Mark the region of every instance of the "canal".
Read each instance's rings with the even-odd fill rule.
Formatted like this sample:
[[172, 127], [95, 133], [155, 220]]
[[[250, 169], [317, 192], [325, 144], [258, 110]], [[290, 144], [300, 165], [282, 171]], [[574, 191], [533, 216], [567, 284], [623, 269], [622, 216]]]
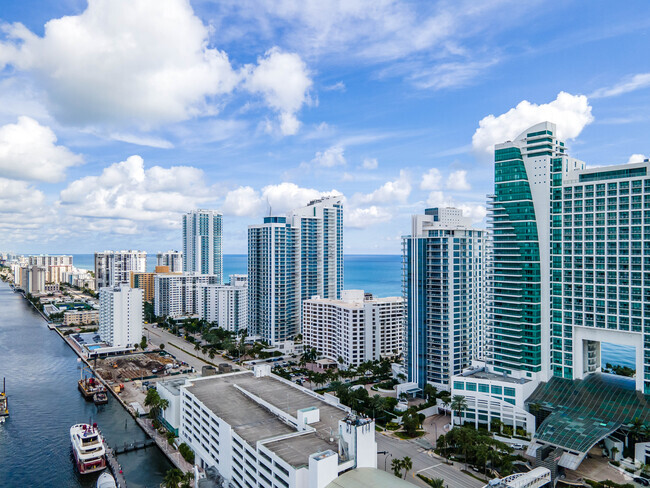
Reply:
[[[21, 295], [15, 294], [6, 283], [0, 282], [0, 379], [6, 376], [10, 416], [5, 424], [0, 424], [0, 486], [26, 486], [94, 487], [97, 475], [80, 476], [74, 467], [70, 448], [69, 429], [72, 424], [83, 422], [97, 422], [109, 445], [115, 446], [136, 440], [143, 440], [146, 436], [115, 398], [110, 395], [108, 405], [98, 406], [83, 399], [76, 388], [80, 373], [76, 355], [54, 331], [50, 331], [42, 318]], [[155, 445], [146, 449], [117, 456], [123, 469], [129, 488], [158, 488], [171, 464]]]

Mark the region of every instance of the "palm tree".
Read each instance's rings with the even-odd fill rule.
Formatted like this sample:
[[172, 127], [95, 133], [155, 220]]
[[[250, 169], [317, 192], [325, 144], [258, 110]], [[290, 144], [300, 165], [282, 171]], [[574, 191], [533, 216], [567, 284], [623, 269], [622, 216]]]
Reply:
[[428, 482], [429, 485], [433, 488], [444, 488], [444, 480], [440, 478], [436, 478], [434, 479], [430, 479]]
[[176, 468], [172, 468], [168, 470], [164, 478], [163, 485], [166, 488], [178, 488], [179, 483], [183, 482], [183, 473], [180, 469]]
[[410, 457], [406, 456], [402, 459], [402, 466], [404, 469], [404, 478], [405, 480], [408, 473], [412, 468], [412, 461]]
[[395, 476], [401, 478], [401, 472], [403, 464], [403, 460], [395, 458], [391, 461], [391, 468]]
[[455, 395], [451, 400], [450, 406], [453, 411], [457, 414], [459, 421], [459, 425], [463, 424], [462, 423], [462, 415], [463, 411], [467, 409], [468, 405], [465, 397], [461, 395]]
[[183, 475], [183, 479], [180, 486], [182, 488], [190, 488], [194, 487], [192, 482], [194, 478], [194, 473], [191, 471], [188, 472]]
[[437, 389], [432, 385], [428, 383], [424, 386], [423, 390], [423, 394], [425, 395], [427, 402], [430, 402], [432, 398], [436, 399], [437, 393]]

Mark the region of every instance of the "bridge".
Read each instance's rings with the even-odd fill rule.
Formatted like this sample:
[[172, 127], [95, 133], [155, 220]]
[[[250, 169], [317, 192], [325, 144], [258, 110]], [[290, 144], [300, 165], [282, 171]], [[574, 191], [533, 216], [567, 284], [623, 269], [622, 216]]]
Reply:
[[540, 488], [551, 482], [551, 473], [547, 468], [539, 467], [525, 473], [517, 473], [503, 478], [491, 480], [484, 488]]

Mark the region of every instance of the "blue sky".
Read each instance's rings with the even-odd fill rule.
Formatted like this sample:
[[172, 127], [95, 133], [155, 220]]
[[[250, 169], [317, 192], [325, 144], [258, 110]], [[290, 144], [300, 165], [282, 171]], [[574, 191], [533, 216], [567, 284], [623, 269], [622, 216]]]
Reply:
[[400, 236], [409, 232], [411, 215], [431, 205], [455, 205], [483, 226], [486, 196], [493, 188], [490, 148], [538, 122], [550, 119], [567, 140], [572, 155], [594, 165], [622, 163], [650, 154], [648, 131], [650, 115], [650, 4], [642, 1], [619, 2], [535, 1], [452, 2], [229, 0], [122, 0], [0, 1], [0, 251], [81, 253], [113, 248], [140, 248], [152, 252], [180, 246], [180, 213], [193, 208], [216, 208], [224, 211], [224, 250], [228, 253], [246, 252], [246, 225], [259, 222], [270, 204], [278, 214], [321, 194], [335, 192], [345, 195], [345, 253], [400, 253]]

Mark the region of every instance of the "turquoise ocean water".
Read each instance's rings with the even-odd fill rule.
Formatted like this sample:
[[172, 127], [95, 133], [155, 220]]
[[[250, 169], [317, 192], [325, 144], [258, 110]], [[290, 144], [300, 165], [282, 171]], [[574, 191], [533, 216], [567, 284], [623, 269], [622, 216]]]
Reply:
[[[401, 255], [346, 255], [344, 263], [344, 285], [346, 289], [362, 289], [379, 297], [394, 296], [401, 296]], [[610, 363], [617, 364], [634, 368], [634, 349], [626, 346], [602, 343], [602, 364]], [[247, 270], [247, 255], [224, 255], [224, 277], [227, 282], [229, 274], [245, 274]], [[88, 269], [94, 269], [94, 258], [92, 254], [79, 254], [74, 256], [74, 264], [78, 267]], [[148, 270], [153, 271], [156, 262], [155, 254], [148, 254], [147, 265]]]

